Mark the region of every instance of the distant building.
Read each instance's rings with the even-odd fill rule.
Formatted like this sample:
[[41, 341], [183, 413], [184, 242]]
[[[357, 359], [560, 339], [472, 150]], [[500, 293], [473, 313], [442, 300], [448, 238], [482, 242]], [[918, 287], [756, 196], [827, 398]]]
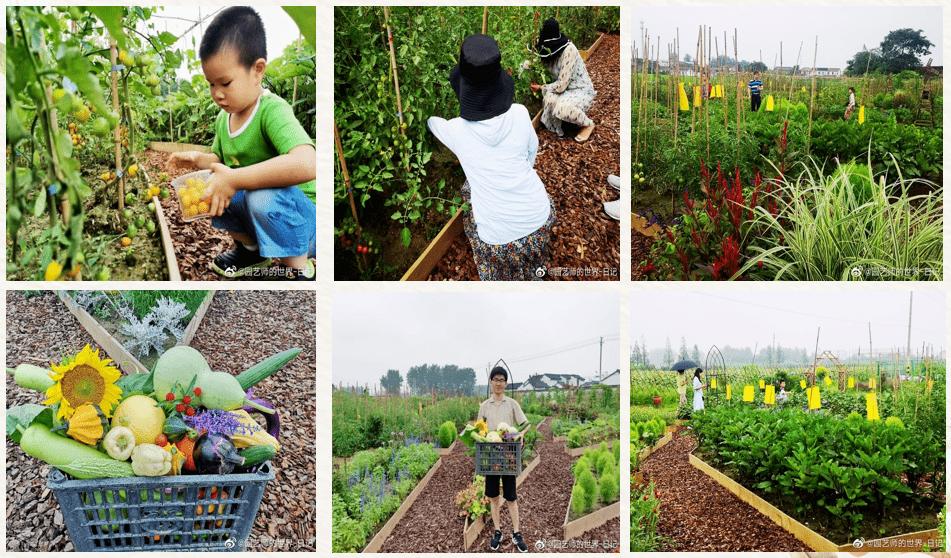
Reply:
[[843, 76], [841, 68], [821, 67], [814, 68], [801, 68], [801, 75], [808, 77], [826, 77], [839, 77]]
[[604, 377], [599, 381], [596, 377], [588, 381], [581, 385], [582, 388], [590, 387], [596, 385], [604, 385], [614, 387], [620, 386], [620, 371], [619, 369], [614, 372]]
[[576, 374], [560, 374], [547, 373], [530, 376], [525, 382], [517, 384], [513, 384], [515, 391], [522, 393], [548, 393], [549, 391], [572, 388], [581, 386], [585, 381], [584, 377]]

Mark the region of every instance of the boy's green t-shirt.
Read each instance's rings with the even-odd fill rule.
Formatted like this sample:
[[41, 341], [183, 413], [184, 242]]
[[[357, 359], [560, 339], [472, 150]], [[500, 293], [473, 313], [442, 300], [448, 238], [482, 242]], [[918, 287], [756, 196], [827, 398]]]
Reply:
[[[218, 115], [215, 126], [215, 136], [211, 150], [227, 166], [233, 168], [247, 167], [283, 154], [300, 145], [315, 145], [296, 118], [290, 105], [283, 99], [277, 95], [266, 92], [259, 99], [259, 104], [254, 114], [234, 136], [230, 134], [228, 124], [229, 114], [222, 110]], [[316, 204], [316, 193], [315, 180], [297, 186]]]

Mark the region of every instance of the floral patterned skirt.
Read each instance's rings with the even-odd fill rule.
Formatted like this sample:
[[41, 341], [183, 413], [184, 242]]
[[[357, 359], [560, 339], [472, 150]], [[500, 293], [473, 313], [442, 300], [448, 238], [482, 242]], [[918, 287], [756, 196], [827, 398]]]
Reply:
[[594, 125], [594, 123], [586, 114], [593, 102], [596, 92], [592, 87], [587, 89], [569, 89], [560, 94], [551, 92], [545, 94], [543, 100], [543, 109], [541, 120], [547, 129], [560, 137], [564, 135], [562, 128], [562, 122], [569, 122], [582, 127]]
[[[512, 281], [533, 280], [541, 280], [545, 273], [535, 273], [549, 260], [548, 244], [551, 234], [551, 229], [555, 222], [555, 206], [549, 194], [550, 216], [540, 228], [526, 236], [507, 244], [495, 245], [486, 244], [479, 237], [471, 209], [463, 214], [463, 226], [470, 243], [479, 275], [482, 281], [508, 280]], [[462, 187], [463, 202], [471, 205], [471, 189], [467, 180]]]

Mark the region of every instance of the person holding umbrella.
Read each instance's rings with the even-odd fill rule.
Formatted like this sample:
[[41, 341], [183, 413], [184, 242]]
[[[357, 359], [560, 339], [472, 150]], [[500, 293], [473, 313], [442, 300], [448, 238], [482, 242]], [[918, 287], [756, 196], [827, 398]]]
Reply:
[[680, 404], [687, 404], [686, 391], [689, 381], [684, 373], [686, 369], [699, 368], [699, 365], [695, 362], [691, 360], [682, 360], [677, 362], [672, 366], [671, 370], [678, 372], [677, 387], [678, 394], [680, 395]]
[[695, 371], [693, 381], [694, 397], [693, 402], [694, 408], [694, 412], [704, 410], [704, 406], [703, 391], [707, 386], [700, 381], [700, 376], [704, 371], [698, 367]]

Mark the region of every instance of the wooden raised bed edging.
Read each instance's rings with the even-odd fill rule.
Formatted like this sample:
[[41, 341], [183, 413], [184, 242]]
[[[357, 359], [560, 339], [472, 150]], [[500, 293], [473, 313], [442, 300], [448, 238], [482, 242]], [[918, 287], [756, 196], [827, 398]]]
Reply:
[[676, 419], [674, 422], [675, 426], [684, 425], [690, 424], [688, 423], [691, 421], [687, 420]]
[[156, 151], [172, 153], [176, 152], [193, 151], [210, 152], [210, 147], [201, 145], [169, 142], [161, 142], [149, 141], [147, 147]]
[[158, 197], [153, 197], [152, 200], [159, 227], [160, 236], [163, 248], [169, 276], [169, 281], [182, 281], [168, 225], [163, 213], [162, 206]]
[[[82, 326], [122, 371], [128, 374], [145, 373], [149, 371], [143, 364], [123, 347], [121, 343], [110, 334], [87, 312], [70, 298], [65, 290], [56, 290], [56, 295], [71, 313], [75, 316]], [[214, 296], [215, 291], [211, 290], [197, 310], [186, 328], [183, 344], [188, 344], [194, 335]]]
[[[900, 548], [904, 551], [920, 551], [929, 538], [933, 540], [939, 537], [937, 529], [899, 535], [865, 542], [860, 548], [851, 544], [839, 545], [830, 541], [789, 516], [771, 504], [720, 472], [691, 453], [688, 455], [690, 463], [695, 467], [712, 478], [729, 491], [767, 517], [775, 523], [817, 552], [848, 552], [867, 549], [896, 549]], [[906, 541], [903, 545], [899, 547], [899, 541]]]
[[673, 434], [672, 432], [668, 432], [651, 447], [642, 449], [638, 454], [638, 463], [642, 462], [653, 453], [660, 449], [672, 440]]
[[404, 501], [396, 512], [364, 549], [362, 553], [377, 553], [393, 530], [415, 501], [419, 495], [442, 464], [442, 458], [440, 457], [426, 475]]
[[[402, 277], [399, 281], [423, 281], [427, 279], [437, 264], [449, 249], [455, 240], [463, 232], [462, 211], [458, 210]], [[598, 38], [590, 49], [579, 51], [584, 61], [592, 54], [600, 44], [604, 34], [600, 34]], [[540, 125], [540, 119], [543, 109], [534, 116], [532, 122], [533, 128], [537, 131]]]
[[[589, 449], [596, 450], [600, 448], [600, 443], [591, 445], [577, 448], [573, 448], [569, 449], [566, 444], [565, 449], [567, 454], [572, 457], [582, 456], [584, 452]], [[607, 442], [608, 448], [612, 448], [614, 444], [620, 442], [617, 440], [612, 440]]]
[[457, 444], [459, 442], [457, 438], [448, 448], [438, 448], [437, 451], [438, 451], [440, 456], [446, 456], [450, 455], [453, 449]]
[[584, 516], [574, 521], [569, 521], [571, 510], [571, 499], [570, 499], [563, 526], [564, 532], [564, 540], [566, 541], [575, 539], [586, 532], [601, 526], [609, 521], [620, 517], [620, 500], [612, 504]]

